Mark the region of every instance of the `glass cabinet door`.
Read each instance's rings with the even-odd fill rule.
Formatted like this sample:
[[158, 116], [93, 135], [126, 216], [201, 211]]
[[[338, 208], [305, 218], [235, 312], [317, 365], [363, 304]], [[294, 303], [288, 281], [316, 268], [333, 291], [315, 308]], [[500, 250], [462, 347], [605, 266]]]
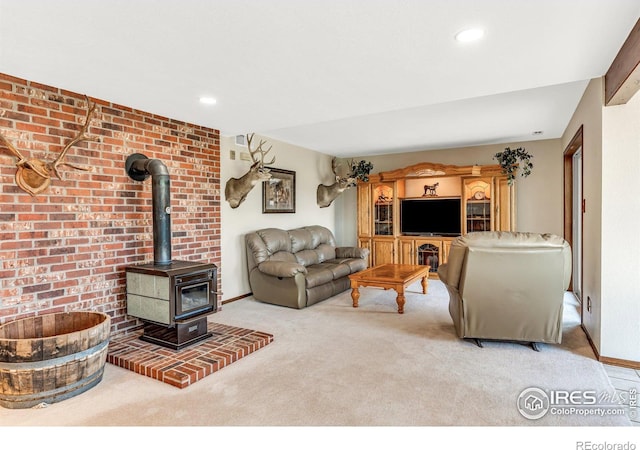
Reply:
[[464, 188], [465, 228], [464, 233], [479, 231], [488, 231], [492, 230], [492, 204], [491, 200], [492, 190], [492, 184], [491, 179], [475, 179], [471, 180], [464, 180]]
[[417, 259], [416, 263], [420, 265], [426, 265], [430, 266], [429, 273], [436, 273], [440, 264], [442, 263], [442, 242], [434, 240], [421, 240], [416, 242], [416, 249]]
[[394, 214], [393, 201], [394, 191], [392, 186], [387, 184], [378, 184], [373, 189], [374, 217], [374, 235], [393, 235], [394, 233], [393, 225], [394, 221]]

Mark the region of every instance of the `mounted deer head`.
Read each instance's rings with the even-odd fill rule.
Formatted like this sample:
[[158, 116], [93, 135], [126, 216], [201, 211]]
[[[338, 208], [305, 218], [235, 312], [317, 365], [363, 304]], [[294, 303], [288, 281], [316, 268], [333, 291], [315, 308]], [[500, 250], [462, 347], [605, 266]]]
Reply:
[[[247, 144], [253, 163], [247, 173], [240, 178], [230, 178], [227, 182], [225, 188], [225, 198], [233, 209], [237, 208], [244, 200], [253, 187], [259, 182], [267, 180], [271, 178], [270, 169], [264, 166], [275, 163], [275, 156], [268, 162], [264, 162], [265, 155], [271, 150], [272, 145], [266, 151], [261, 149], [265, 142], [262, 139], [255, 150], [251, 150], [251, 144], [254, 134], [254, 133], [247, 135]], [[255, 158], [256, 153], [260, 154], [260, 159]]]
[[341, 176], [336, 172], [337, 167], [335, 156], [332, 160], [332, 170], [335, 176], [335, 182], [329, 186], [321, 184], [317, 186], [317, 203], [321, 208], [330, 206], [334, 199], [348, 188], [356, 186], [357, 182], [357, 179], [353, 170], [354, 164], [353, 159], [349, 163], [350, 172], [345, 176]]
[[16, 183], [21, 189], [33, 196], [45, 191], [50, 185], [52, 173], [59, 179], [63, 179], [58, 170], [59, 166], [65, 165], [78, 170], [90, 171], [93, 168], [75, 165], [67, 162], [63, 162], [64, 157], [70, 148], [80, 142], [85, 141], [98, 141], [100, 137], [94, 136], [88, 136], [87, 131], [90, 121], [90, 117], [96, 108], [96, 104], [91, 105], [87, 96], [85, 96], [87, 104], [87, 113], [85, 122], [80, 131], [72, 140], [68, 142], [55, 160], [51, 161], [47, 161], [39, 159], [27, 159], [9, 142], [7, 138], [0, 134], [0, 143], [19, 159], [17, 162]]

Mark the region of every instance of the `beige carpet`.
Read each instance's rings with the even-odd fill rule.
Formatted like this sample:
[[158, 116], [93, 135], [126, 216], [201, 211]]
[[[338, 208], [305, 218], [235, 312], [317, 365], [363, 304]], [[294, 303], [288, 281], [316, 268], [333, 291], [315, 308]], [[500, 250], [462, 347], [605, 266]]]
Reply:
[[250, 298], [228, 304], [210, 319], [215, 322], [261, 330], [274, 335], [273, 343], [191, 386], [182, 390], [109, 364], [101, 383], [86, 393], [42, 409], [18, 410], [0, 409], [0, 423], [5, 426], [38, 425], [124, 426], [219, 425], [361, 426], [502, 425], [508, 426], [573, 425], [630, 425], [625, 416], [603, 417], [568, 415], [548, 415], [538, 420], [524, 419], [516, 408], [517, 397], [526, 388], [534, 386], [546, 389], [614, 391], [602, 366], [596, 360], [580, 327], [576, 308], [568, 294], [563, 345], [541, 345], [540, 353], [520, 344], [487, 343], [483, 349], [456, 337], [447, 309], [448, 296], [440, 281], [430, 281], [428, 296], [421, 296], [418, 283], [410, 288], [403, 316], [396, 313], [395, 292], [369, 288], [361, 289], [360, 308], [353, 309], [349, 291], [304, 310], [295, 310], [260, 303]]

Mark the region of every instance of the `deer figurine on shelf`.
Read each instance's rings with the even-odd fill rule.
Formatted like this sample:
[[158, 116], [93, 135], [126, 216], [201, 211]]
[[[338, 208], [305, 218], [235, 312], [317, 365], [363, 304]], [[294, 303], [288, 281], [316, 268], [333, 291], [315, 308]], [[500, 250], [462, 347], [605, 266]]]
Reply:
[[357, 178], [353, 170], [354, 166], [353, 160], [349, 161], [350, 172], [344, 176], [340, 176], [337, 172], [337, 164], [335, 156], [332, 160], [332, 171], [335, 176], [335, 182], [329, 186], [321, 184], [317, 186], [317, 204], [322, 208], [330, 206], [333, 201], [343, 192], [348, 188], [356, 186], [357, 182]]
[[52, 173], [59, 179], [63, 179], [58, 169], [61, 166], [65, 165], [78, 170], [91, 171], [91, 167], [80, 166], [67, 162], [63, 161], [69, 149], [80, 142], [85, 141], [99, 141], [99, 137], [95, 136], [89, 136], [87, 133], [91, 117], [96, 107], [95, 102], [93, 106], [86, 95], [85, 97], [87, 104], [87, 113], [85, 122], [80, 131], [73, 139], [66, 144], [56, 159], [52, 161], [48, 161], [36, 158], [30, 159], [25, 158], [11, 142], [4, 136], [0, 133], [0, 144], [9, 150], [19, 160], [16, 162], [17, 170], [15, 178], [17, 186], [32, 196], [43, 192], [50, 186]]
[[[248, 194], [258, 182], [269, 180], [271, 178], [270, 169], [264, 166], [273, 164], [275, 161], [275, 156], [268, 162], [264, 162], [265, 155], [271, 150], [272, 146], [265, 150], [261, 149], [265, 142], [261, 140], [256, 149], [252, 151], [251, 145], [254, 133], [246, 135], [247, 144], [251, 158], [253, 162], [248, 172], [240, 178], [230, 178], [227, 182], [225, 188], [225, 198], [232, 208], [237, 208], [246, 198]], [[259, 159], [254, 156], [257, 154], [261, 155]]]

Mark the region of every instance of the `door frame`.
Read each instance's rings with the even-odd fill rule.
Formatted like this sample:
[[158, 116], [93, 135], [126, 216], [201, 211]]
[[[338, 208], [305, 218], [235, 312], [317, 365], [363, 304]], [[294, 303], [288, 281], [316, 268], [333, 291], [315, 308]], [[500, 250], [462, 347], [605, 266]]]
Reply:
[[[580, 175], [581, 179], [582, 203], [582, 214], [584, 214], [584, 163], [585, 153], [583, 135], [583, 125], [581, 125], [565, 149], [563, 155], [563, 209], [564, 223], [563, 227], [564, 239], [573, 247], [573, 156], [578, 150], [582, 148], [582, 171]], [[581, 248], [580, 275], [580, 280], [583, 280], [584, 252], [584, 221], [581, 221], [581, 234], [583, 237]], [[573, 276], [568, 289], [573, 290]], [[582, 285], [579, 292], [583, 292]], [[582, 308], [581, 309], [581, 320], [582, 318]]]

